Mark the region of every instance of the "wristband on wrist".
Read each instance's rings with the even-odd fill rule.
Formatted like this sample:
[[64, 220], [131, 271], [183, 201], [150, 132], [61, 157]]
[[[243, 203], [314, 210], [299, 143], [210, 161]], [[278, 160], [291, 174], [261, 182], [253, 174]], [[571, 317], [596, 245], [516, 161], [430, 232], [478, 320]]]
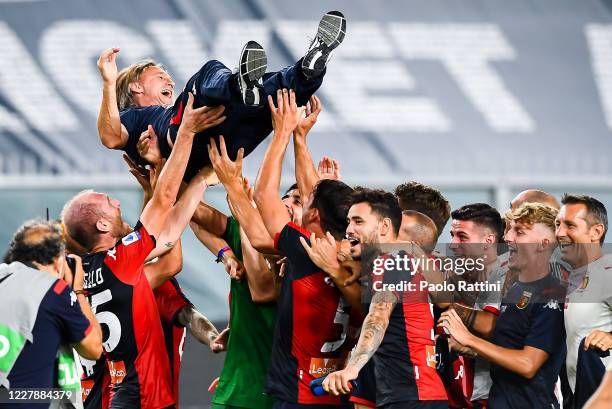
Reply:
[[224, 254], [229, 251], [232, 251], [230, 247], [228, 246], [224, 246], [224, 247], [220, 249], [217, 255], [217, 257], [215, 261], [216, 263], [220, 263], [222, 260]]
[[88, 296], [88, 291], [87, 291], [83, 289], [80, 289], [72, 291], [77, 295], [81, 294], [85, 296]]

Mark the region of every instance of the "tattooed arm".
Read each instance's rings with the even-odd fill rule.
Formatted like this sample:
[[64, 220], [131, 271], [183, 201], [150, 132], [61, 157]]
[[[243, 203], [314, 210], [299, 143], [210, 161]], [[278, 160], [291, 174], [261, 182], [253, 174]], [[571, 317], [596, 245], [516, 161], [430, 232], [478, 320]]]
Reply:
[[323, 386], [326, 391], [334, 395], [345, 394], [350, 392], [349, 382], [357, 378], [359, 372], [368, 361], [374, 354], [380, 345], [387, 329], [392, 311], [398, 301], [397, 296], [392, 292], [376, 292], [372, 299], [369, 312], [363, 323], [359, 340], [346, 366], [343, 370], [331, 373], [323, 382]]

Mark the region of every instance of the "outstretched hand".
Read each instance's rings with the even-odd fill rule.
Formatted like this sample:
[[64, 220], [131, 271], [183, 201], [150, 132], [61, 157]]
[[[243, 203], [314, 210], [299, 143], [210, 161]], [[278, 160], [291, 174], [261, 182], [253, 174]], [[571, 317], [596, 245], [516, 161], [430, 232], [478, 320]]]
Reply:
[[275, 134], [281, 137], [289, 137], [296, 127], [301, 116], [304, 110], [304, 107], [297, 107], [295, 94], [294, 90], [280, 89], [277, 92], [277, 100], [278, 108], [274, 103], [272, 96], [268, 96], [268, 101], [272, 117], [272, 121]]
[[135, 178], [141, 186], [143, 190], [146, 197], [151, 198], [153, 194], [153, 186], [151, 183], [151, 177], [150, 173], [151, 171], [142, 166], [138, 166], [127, 154], [123, 154], [123, 158], [127, 165], [128, 165], [129, 171]]
[[114, 48], [109, 48], [103, 51], [98, 60], [97, 65], [102, 78], [103, 82], [108, 85], [112, 85], [116, 83], [118, 72], [116, 61], [116, 57], [120, 50], [119, 48], [112, 47]]
[[335, 159], [331, 158], [325, 155], [319, 162], [317, 172], [320, 179], [325, 179], [336, 180], [340, 181], [342, 178], [340, 172], [340, 167], [339, 162]]
[[139, 156], [153, 166], [157, 166], [162, 159], [157, 136], [152, 125], [148, 125], [147, 130], [143, 132], [139, 138], [137, 145], [137, 149]]
[[309, 102], [305, 108], [305, 117], [301, 117], [294, 132], [294, 136], [299, 137], [305, 137], [313, 127], [317, 120], [318, 116], [322, 111], [322, 105], [320, 99], [314, 95], [312, 95], [309, 100]]
[[221, 114], [223, 114], [225, 107], [221, 105], [216, 107], [211, 107], [203, 106], [199, 108], [193, 108], [194, 96], [190, 91], [187, 103], [184, 110], [181, 124], [179, 129], [183, 129], [188, 132], [195, 134], [216, 126], [222, 123], [227, 118]]
[[208, 152], [211, 163], [219, 179], [224, 185], [231, 182], [241, 179], [242, 175], [242, 165], [244, 154], [244, 149], [240, 148], [238, 151], [236, 161], [232, 161], [229, 157], [224, 139], [222, 135], [219, 138], [219, 149], [217, 149], [217, 144], [213, 138], [210, 139], [210, 143], [208, 146]]

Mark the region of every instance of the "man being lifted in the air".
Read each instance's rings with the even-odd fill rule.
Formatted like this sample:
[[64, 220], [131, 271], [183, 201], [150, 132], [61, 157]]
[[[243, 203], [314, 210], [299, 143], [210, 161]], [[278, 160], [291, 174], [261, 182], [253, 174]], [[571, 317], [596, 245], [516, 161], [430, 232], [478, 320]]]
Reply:
[[210, 138], [224, 135], [229, 156], [235, 160], [238, 148], [244, 148], [245, 157], [272, 132], [271, 114], [266, 102], [267, 95], [275, 96], [278, 89], [294, 89], [298, 106], [305, 105], [312, 94], [320, 87], [331, 52], [343, 41], [346, 29], [346, 20], [341, 12], [331, 11], [324, 15], [319, 24], [317, 34], [304, 57], [294, 65], [277, 72], [266, 74], [267, 58], [264, 49], [254, 41], [249, 41], [244, 47], [240, 56], [238, 72], [234, 74], [221, 62], [214, 60], [208, 61], [188, 82], [174, 102], [174, 81], [161, 65], [150, 59], [133, 64], [119, 72], [115, 61], [119, 48], [111, 48], [104, 51], [97, 62], [103, 81], [103, 97], [98, 120], [98, 132], [103, 145], [108, 148], [124, 150], [133, 160], [142, 165], [146, 164], [146, 158], [140, 157], [137, 146], [142, 133], [148, 131], [150, 153], [158, 149], [162, 157], [168, 157], [174, 143], [189, 93], [194, 95], [194, 108], [209, 106], [209, 118], [200, 138], [196, 138], [185, 176], [188, 180], [209, 162], [206, 146]]

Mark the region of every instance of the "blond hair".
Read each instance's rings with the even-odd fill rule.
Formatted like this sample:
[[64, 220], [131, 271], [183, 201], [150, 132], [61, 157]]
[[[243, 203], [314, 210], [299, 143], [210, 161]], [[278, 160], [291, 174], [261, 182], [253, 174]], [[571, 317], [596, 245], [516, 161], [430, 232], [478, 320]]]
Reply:
[[551, 206], [540, 203], [524, 203], [514, 211], [510, 210], [505, 214], [506, 221], [513, 221], [526, 224], [532, 226], [537, 223], [540, 223], [545, 225], [553, 231], [556, 229], [555, 220], [558, 213], [558, 210]]
[[149, 67], [159, 67], [165, 69], [151, 58], [147, 58], [131, 65], [121, 70], [118, 74], [116, 85], [117, 103], [120, 111], [136, 105], [129, 87], [130, 84], [139, 80], [144, 70]]

